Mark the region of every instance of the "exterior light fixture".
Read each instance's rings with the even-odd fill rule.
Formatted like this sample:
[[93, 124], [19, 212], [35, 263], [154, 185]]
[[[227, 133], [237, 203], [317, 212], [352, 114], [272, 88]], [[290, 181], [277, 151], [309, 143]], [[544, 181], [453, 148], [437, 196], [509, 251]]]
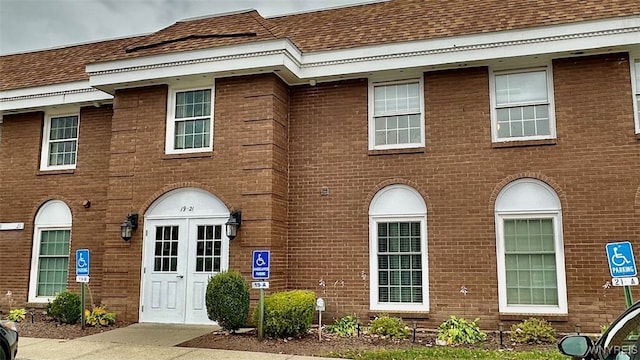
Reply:
[[237, 229], [240, 227], [241, 223], [241, 212], [240, 210], [236, 210], [232, 212], [231, 213], [228, 220], [225, 225], [226, 225], [226, 234], [229, 239], [229, 240], [233, 240], [237, 235]]
[[124, 241], [128, 241], [132, 238], [132, 234], [138, 227], [138, 214], [130, 214], [132, 213], [126, 215], [125, 221], [121, 225], [121, 236]]

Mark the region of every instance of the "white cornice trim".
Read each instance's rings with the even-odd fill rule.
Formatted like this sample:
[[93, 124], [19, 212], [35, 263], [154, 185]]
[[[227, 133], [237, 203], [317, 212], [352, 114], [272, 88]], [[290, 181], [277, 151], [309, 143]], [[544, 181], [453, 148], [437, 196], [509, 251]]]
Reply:
[[238, 45], [91, 64], [87, 66], [91, 85], [106, 88], [151, 80], [190, 75], [207, 74], [226, 76], [236, 71], [249, 73], [276, 69], [286, 69], [300, 81], [414, 67], [423, 67], [524, 56], [564, 54], [575, 51], [613, 47], [640, 46], [640, 16], [577, 23], [425, 40], [309, 53], [303, 53], [287, 39], [272, 40]]
[[109, 94], [105, 93], [90, 86], [88, 81], [73, 82], [19, 89], [0, 91], [0, 113], [13, 112], [17, 112], [23, 110], [52, 106], [76, 104], [96, 102], [99, 103], [112, 101], [113, 97]]

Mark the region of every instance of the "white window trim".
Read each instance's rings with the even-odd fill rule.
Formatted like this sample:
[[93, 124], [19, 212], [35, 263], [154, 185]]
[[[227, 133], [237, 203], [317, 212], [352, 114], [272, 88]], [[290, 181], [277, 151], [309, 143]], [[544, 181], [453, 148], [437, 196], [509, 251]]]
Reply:
[[[491, 124], [492, 142], [500, 142], [523, 141], [533, 140], [556, 139], [556, 132], [555, 110], [554, 93], [553, 72], [552, 63], [545, 66], [528, 68], [503, 70], [493, 69], [490, 72], [489, 83], [491, 114]], [[498, 137], [497, 119], [497, 102], [495, 92], [495, 79], [496, 75], [501, 75], [523, 73], [537, 71], [545, 71], [547, 76], [547, 92], [549, 108], [548, 110], [550, 133], [549, 135], [523, 136], [519, 137], [501, 138]]]
[[[209, 152], [213, 151], [214, 127], [214, 111], [215, 89], [215, 85], [207, 85], [205, 86], [193, 87], [185, 88], [177, 87], [169, 89], [169, 98], [167, 102], [166, 136], [165, 137], [165, 154], [179, 154], [192, 153]], [[176, 93], [190, 91], [194, 91], [197, 90], [211, 90], [211, 113], [209, 117], [210, 119], [210, 131], [209, 146], [200, 148], [188, 149], [174, 149], [175, 133], [175, 115]]]
[[[42, 143], [40, 165], [40, 171], [63, 170], [75, 169], [78, 161], [78, 151], [80, 136], [80, 125], [81, 121], [80, 110], [73, 111], [75, 112], [51, 113], [47, 113], [45, 117], [43, 126]], [[76, 145], [76, 155], [74, 164], [49, 166], [48, 164], [49, 160], [49, 146], [50, 140], [51, 118], [65, 117], [67, 116], [77, 116], [78, 118]]]
[[[519, 212], [497, 212], [495, 217], [498, 281], [499, 309], [500, 313], [521, 314], [567, 314], [568, 310], [564, 253], [564, 248], [562, 236], [562, 223], [560, 211], [539, 211]], [[506, 277], [506, 270], [504, 246], [504, 220], [511, 219], [552, 219], [554, 228], [556, 268], [558, 295], [558, 305], [507, 305]]]
[[640, 99], [640, 89], [637, 87], [636, 82], [637, 77], [640, 77], [640, 74], [637, 73], [635, 69], [635, 64], [640, 62], [640, 55], [632, 56], [634, 55], [630, 54], [630, 65], [631, 83], [632, 89], [633, 109], [635, 128], [635, 133], [640, 135], [640, 116], [638, 113], [640, 110], [638, 107], [638, 102]]
[[[370, 244], [369, 243], [370, 252], [369, 256], [370, 262], [369, 266], [370, 272], [370, 310], [375, 311], [406, 312], [429, 312], [429, 306], [428, 257], [426, 215], [422, 216], [370, 216], [369, 224]], [[378, 284], [377, 224], [380, 222], [400, 222], [420, 222], [421, 230], [421, 244], [422, 278], [423, 296], [422, 303], [378, 303], [378, 297], [379, 293]]]
[[[424, 90], [423, 77], [422, 77], [403, 80], [380, 82], [369, 81], [368, 92], [368, 122], [369, 150], [403, 149], [410, 148], [416, 148], [425, 147], [425, 117]], [[418, 82], [419, 86], [420, 120], [420, 128], [421, 139], [420, 143], [403, 144], [379, 145], [375, 145], [375, 126], [374, 109], [375, 103], [374, 88], [378, 86], [412, 83]]]
[[[38, 274], [42, 231], [55, 230], [68, 230], [71, 232], [70, 243], [69, 245], [71, 250], [72, 232], [72, 227], [71, 218], [66, 218], [67, 215], [58, 213], [64, 221], [58, 220], [61, 223], [48, 223], [45, 218], [45, 223], [41, 225], [38, 224], [38, 220], [41, 216], [42, 212], [47, 210], [46, 208], [53, 205], [63, 204], [68, 212], [68, 216], [71, 216], [70, 210], [66, 204], [59, 200], [50, 200], [41, 207], [36, 216], [36, 221], [34, 228], [31, 264], [29, 286], [28, 301], [31, 303], [46, 303], [55, 299], [55, 296], [37, 296]], [[71, 251], [69, 251], [69, 267], [71, 264]]]

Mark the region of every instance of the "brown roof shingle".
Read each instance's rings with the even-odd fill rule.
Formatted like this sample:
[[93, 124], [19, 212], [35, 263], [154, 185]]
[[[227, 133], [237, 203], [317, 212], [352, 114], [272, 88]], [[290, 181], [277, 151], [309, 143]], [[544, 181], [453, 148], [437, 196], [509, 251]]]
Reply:
[[150, 35], [129, 38], [0, 57], [0, 90], [12, 89], [82, 80], [86, 80], [85, 65], [89, 63], [153, 55], [284, 38], [288, 38], [304, 52], [352, 48], [360, 46], [373, 45], [482, 33], [610, 18], [640, 15], [640, 0], [511, 0], [394, 0], [383, 2], [264, 19], [255, 10], [246, 12], [181, 21]]

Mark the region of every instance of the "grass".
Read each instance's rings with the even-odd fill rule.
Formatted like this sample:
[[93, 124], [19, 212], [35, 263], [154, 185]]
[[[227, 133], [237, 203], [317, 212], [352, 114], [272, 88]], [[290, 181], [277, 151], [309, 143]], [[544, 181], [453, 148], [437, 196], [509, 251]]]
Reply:
[[439, 360], [456, 359], [503, 360], [567, 360], [568, 358], [560, 354], [557, 350], [545, 351], [510, 351], [471, 349], [448, 347], [439, 347], [399, 350], [355, 351], [330, 355], [337, 357], [350, 359], [367, 360]]

